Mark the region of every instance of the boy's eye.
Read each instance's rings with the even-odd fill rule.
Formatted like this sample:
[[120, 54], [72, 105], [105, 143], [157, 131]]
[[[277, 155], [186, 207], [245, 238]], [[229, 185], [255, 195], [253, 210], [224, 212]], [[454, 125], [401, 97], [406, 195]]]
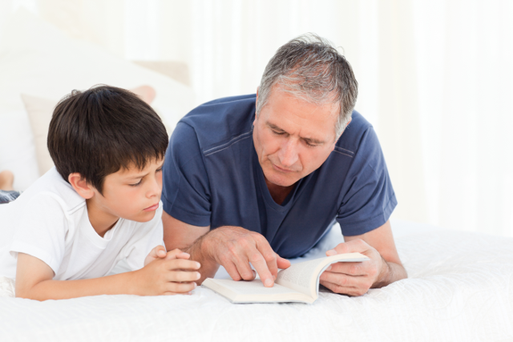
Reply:
[[128, 184], [131, 186], [137, 186], [141, 184], [142, 180], [143, 179], [139, 180], [139, 182], [132, 184]]
[[158, 169], [157, 168], [156, 172], [161, 172], [163, 168], [162, 167]]

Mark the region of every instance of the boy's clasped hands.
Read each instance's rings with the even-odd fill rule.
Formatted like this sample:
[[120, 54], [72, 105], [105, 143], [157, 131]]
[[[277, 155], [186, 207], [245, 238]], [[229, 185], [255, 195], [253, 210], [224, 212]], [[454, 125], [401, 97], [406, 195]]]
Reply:
[[159, 295], [190, 294], [196, 287], [196, 281], [200, 279], [200, 274], [198, 271], [200, 267], [200, 263], [189, 259], [190, 255], [177, 249], [167, 252], [163, 246], [159, 245], [152, 250], [145, 259], [144, 267], [133, 273], [139, 285], [140, 295]]

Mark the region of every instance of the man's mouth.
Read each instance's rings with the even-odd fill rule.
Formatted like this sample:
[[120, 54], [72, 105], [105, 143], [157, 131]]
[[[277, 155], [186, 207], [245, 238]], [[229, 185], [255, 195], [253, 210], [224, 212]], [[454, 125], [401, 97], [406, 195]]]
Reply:
[[286, 173], [297, 172], [294, 170], [292, 170], [280, 167], [274, 164], [272, 164], [275, 169], [281, 172]]

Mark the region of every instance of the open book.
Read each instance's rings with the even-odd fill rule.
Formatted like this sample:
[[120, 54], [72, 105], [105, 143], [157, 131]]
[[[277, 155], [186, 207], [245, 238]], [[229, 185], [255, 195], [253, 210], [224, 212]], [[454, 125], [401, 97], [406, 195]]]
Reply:
[[302, 262], [291, 265], [288, 269], [281, 270], [278, 275], [273, 288], [264, 287], [261, 280], [257, 279], [250, 281], [236, 281], [229, 279], [219, 279], [208, 278], [201, 284], [225, 297], [234, 303], [264, 303], [295, 302], [312, 303], [318, 298], [319, 278], [322, 273], [329, 265], [339, 262], [359, 262], [367, 260], [369, 258], [359, 253], [346, 253]]

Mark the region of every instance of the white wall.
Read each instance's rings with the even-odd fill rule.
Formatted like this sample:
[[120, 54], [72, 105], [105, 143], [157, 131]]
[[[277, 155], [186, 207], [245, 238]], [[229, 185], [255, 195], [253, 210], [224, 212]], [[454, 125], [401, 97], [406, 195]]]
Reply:
[[0, 21], [17, 6], [25, 5], [72, 36], [99, 44], [112, 53], [129, 59], [178, 60], [188, 63], [198, 103], [219, 97], [254, 92], [266, 63], [278, 47], [290, 39], [306, 32], [316, 32], [339, 46], [353, 66], [360, 85], [360, 94], [356, 108], [376, 126], [399, 202], [393, 217], [431, 223], [462, 230], [481, 231], [513, 237], [513, 137], [510, 133], [513, 111], [513, 2], [506, 0], [415, 0], [258, 0], [32, 0], [1, 0], [0, 5]]

